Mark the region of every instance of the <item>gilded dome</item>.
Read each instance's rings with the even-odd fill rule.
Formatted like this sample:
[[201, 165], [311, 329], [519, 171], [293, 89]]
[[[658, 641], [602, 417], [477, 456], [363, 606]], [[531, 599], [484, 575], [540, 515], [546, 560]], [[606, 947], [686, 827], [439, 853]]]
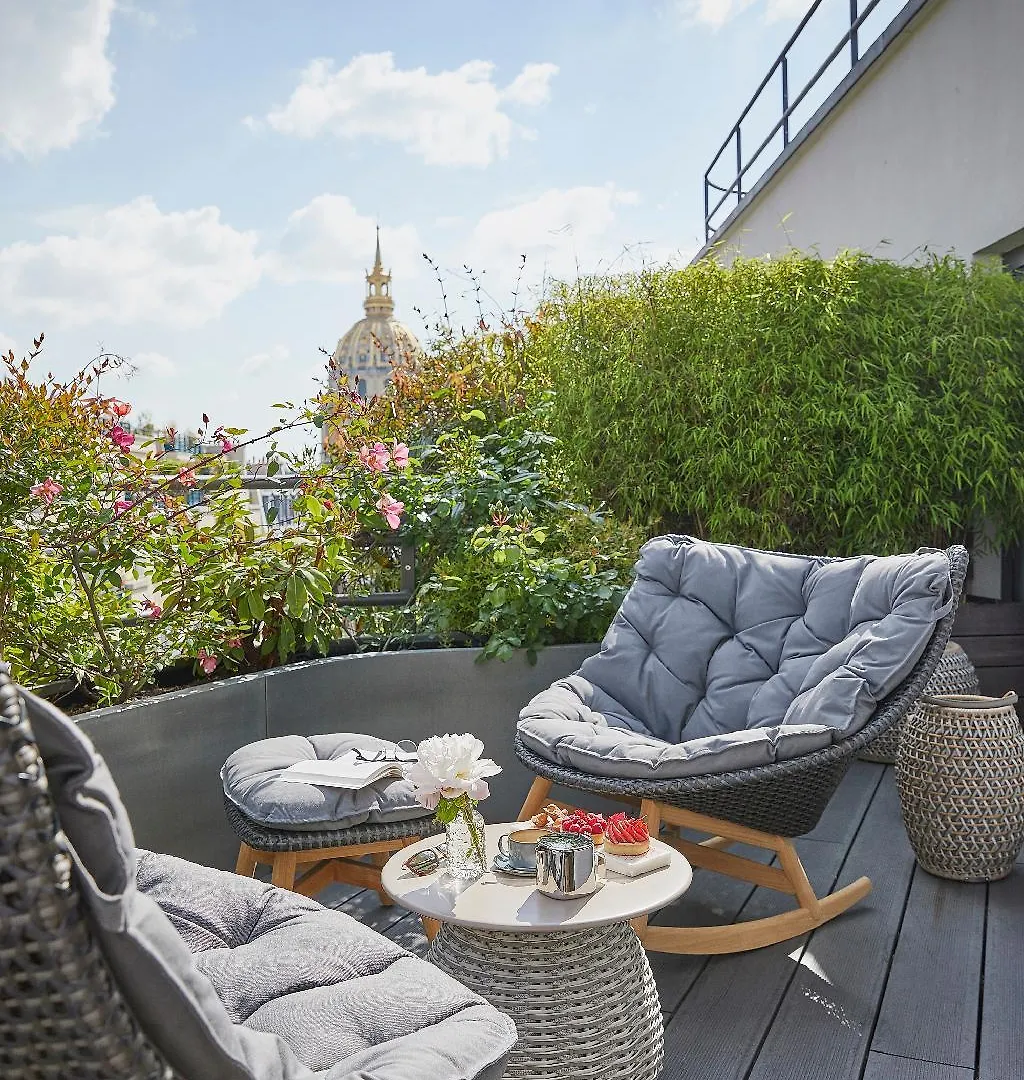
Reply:
[[391, 275], [383, 270], [378, 232], [374, 268], [366, 275], [367, 295], [364, 301], [365, 317], [354, 325], [338, 342], [332, 357], [331, 384], [336, 387], [343, 374], [348, 376], [348, 386], [367, 398], [382, 393], [391, 377], [393, 363], [413, 364], [422, 351], [418, 339], [405, 325], [393, 317], [394, 303], [390, 289]]

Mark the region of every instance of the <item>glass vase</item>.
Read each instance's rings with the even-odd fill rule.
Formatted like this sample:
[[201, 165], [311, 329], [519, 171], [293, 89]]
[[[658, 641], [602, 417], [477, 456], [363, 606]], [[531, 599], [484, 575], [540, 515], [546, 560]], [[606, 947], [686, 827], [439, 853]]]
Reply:
[[476, 808], [476, 804], [470, 801], [460, 809], [454, 820], [447, 826], [446, 835], [447, 854], [445, 864], [445, 872], [450, 876], [463, 879], [473, 879], [481, 876], [488, 870], [485, 846], [484, 821]]

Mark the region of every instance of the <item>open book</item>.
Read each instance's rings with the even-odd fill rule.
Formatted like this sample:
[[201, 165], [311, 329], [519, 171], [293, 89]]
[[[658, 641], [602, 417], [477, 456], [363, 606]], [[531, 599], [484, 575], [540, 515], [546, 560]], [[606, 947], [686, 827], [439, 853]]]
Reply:
[[390, 760], [376, 761], [364, 761], [351, 751], [334, 760], [314, 760], [297, 762], [282, 771], [275, 779], [284, 781], [358, 790], [368, 786], [383, 778], [403, 776], [403, 764], [417, 760], [416, 755], [389, 750]]

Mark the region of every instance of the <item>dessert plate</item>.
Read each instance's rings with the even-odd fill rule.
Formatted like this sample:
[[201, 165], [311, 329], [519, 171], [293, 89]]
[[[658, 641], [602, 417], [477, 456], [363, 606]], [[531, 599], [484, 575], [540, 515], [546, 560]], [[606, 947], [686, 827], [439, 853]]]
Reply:
[[537, 873], [536, 867], [530, 868], [523, 868], [514, 866], [499, 854], [494, 857], [492, 868], [494, 871], [513, 876], [535, 878]]

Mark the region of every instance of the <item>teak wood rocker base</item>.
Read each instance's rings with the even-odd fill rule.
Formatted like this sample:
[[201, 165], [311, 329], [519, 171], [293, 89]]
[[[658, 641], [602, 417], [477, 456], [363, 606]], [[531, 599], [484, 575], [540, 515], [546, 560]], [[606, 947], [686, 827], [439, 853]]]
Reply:
[[[865, 876], [821, 899], [816, 896], [790, 839], [649, 799], [638, 800], [606, 794], [604, 796], [638, 806], [651, 834], [681, 851], [692, 865], [794, 896], [798, 904], [794, 910], [769, 917], [721, 926], [679, 927], [650, 926], [646, 916], [631, 922], [647, 951], [696, 955], [733, 953], [761, 948], [805, 934], [842, 913], [870, 892], [872, 882]], [[520, 813], [520, 820], [528, 819], [550, 801], [567, 808], [567, 804], [549, 798], [552, 780], [539, 776], [535, 779]], [[765, 865], [724, 850], [736, 842], [770, 850], [776, 854], [779, 866]], [[711, 836], [699, 844], [670, 833], [660, 833], [661, 825], [691, 829]]]

